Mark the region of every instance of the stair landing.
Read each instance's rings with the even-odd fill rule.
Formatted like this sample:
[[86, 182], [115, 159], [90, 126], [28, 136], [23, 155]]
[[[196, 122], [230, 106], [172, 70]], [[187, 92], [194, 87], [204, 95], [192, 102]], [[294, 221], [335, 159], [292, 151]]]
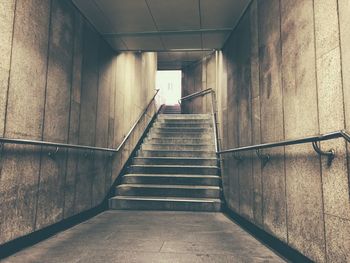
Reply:
[[151, 262], [155, 263], [174, 262], [182, 263], [237, 262], [285, 262], [285, 261], [238, 226], [221, 213], [176, 212], [156, 211], [115, 211], [109, 210], [85, 222], [75, 226], [16, 254], [4, 260], [3, 263], [25, 263], [34, 262], [38, 263], [61, 262], [82, 262], [86, 263], [105, 262], [146, 263]]

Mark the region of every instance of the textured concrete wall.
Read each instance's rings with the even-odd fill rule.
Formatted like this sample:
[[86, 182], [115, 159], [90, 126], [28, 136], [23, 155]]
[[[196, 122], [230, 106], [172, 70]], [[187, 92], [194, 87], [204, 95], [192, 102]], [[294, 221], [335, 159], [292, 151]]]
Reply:
[[[94, 29], [68, 0], [4, 0], [0, 4], [0, 136], [105, 147], [117, 147], [148, 103], [154, 94], [157, 57], [155, 53], [115, 53]], [[154, 113], [156, 109], [153, 104], [122, 150], [111, 159], [106, 153], [85, 153], [85, 151], [60, 149], [55, 156], [49, 157], [47, 152], [56, 150], [46, 147], [22, 146], [6, 144], [0, 151], [0, 244], [24, 235], [96, 206], [101, 203], [105, 196]]]
[[[215, 55], [206, 57], [201, 63], [198, 63], [184, 70], [182, 76], [182, 87], [184, 87], [182, 90], [182, 97], [186, 96], [199, 91], [209, 88], [216, 90], [216, 80], [217, 82], [216, 73], [216, 59]], [[195, 98], [188, 101], [184, 101], [182, 105], [182, 113], [211, 113], [211, 99], [210, 94]]]
[[[323, 1], [301, 0], [253, 0], [222, 51], [218, 53], [218, 85], [217, 89], [219, 128], [222, 149], [241, 146], [296, 138], [343, 129], [349, 130], [350, 114], [350, 17], [350, 0], [327, 0]], [[348, 147], [342, 138], [321, 143], [321, 147], [326, 150], [332, 148], [336, 149], [336, 158], [329, 167], [326, 158], [317, 156], [310, 144], [267, 149], [261, 152], [270, 154], [272, 160], [263, 167], [254, 152], [242, 153], [243, 161], [236, 161], [231, 154], [223, 155], [222, 166], [223, 187], [228, 206], [235, 211], [258, 226], [282, 240], [316, 262], [350, 262], [350, 205]], [[194, 67], [206, 69], [206, 77], [216, 72], [207, 68], [208, 58]], [[185, 70], [184, 75], [186, 79], [196, 79], [197, 72], [191, 67]], [[190, 112], [198, 111], [197, 105], [188, 103], [186, 110]], [[194, 88], [184, 81], [184, 93], [186, 94]]]

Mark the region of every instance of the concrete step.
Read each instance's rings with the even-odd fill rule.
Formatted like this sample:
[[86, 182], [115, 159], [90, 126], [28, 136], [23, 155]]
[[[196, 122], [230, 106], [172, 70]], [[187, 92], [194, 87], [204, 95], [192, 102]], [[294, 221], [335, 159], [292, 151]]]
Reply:
[[211, 128], [211, 124], [209, 123], [181, 123], [183, 122], [176, 123], [170, 122], [172, 123], [166, 122], [158, 122], [153, 125], [154, 128], [204, 128], [208, 129]]
[[144, 143], [159, 144], [163, 144], [161, 143], [168, 144], [211, 144], [209, 143], [213, 144], [214, 142], [213, 140], [205, 139], [200, 139], [196, 137], [190, 138], [178, 138], [174, 137], [160, 138], [155, 138], [147, 137], [146, 139], [145, 137]]
[[221, 177], [214, 175], [199, 175], [177, 174], [127, 174], [123, 176], [122, 183], [125, 184], [144, 184], [173, 185], [183, 185], [214, 186], [220, 186]]
[[212, 120], [208, 119], [188, 119], [190, 120], [182, 119], [157, 119], [157, 121], [153, 124], [167, 124], [174, 125], [178, 124], [189, 125], [212, 125]]
[[[220, 173], [214, 144], [214, 135], [211, 120], [211, 115], [205, 114], [161, 114], [142, 143], [141, 149], [137, 151], [137, 155], [127, 169], [128, 173], [122, 177], [122, 184], [116, 187], [116, 196], [109, 200], [110, 209], [152, 210], [220, 211], [222, 194]], [[168, 113], [174, 113], [170, 109]]]
[[169, 197], [206, 198], [220, 198], [221, 192], [220, 187], [216, 186], [205, 186], [183, 185], [177, 185], [143, 184], [123, 184], [116, 187], [115, 194], [119, 196], [146, 196]]
[[214, 133], [212, 132], [208, 133], [198, 132], [160, 132], [151, 131], [147, 137], [150, 138], [192, 138], [209, 139], [213, 139], [214, 137]]
[[161, 133], [173, 132], [176, 133], [212, 133], [213, 131], [213, 129], [209, 128], [195, 128], [189, 127], [183, 128], [185, 127], [180, 127], [162, 128], [152, 127], [150, 131], [152, 132]]
[[137, 197], [119, 196], [115, 196], [109, 200], [109, 205], [110, 209], [138, 210], [159, 210], [182, 211], [196, 211], [217, 212], [221, 211], [221, 203], [220, 199], [193, 198], [182, 198], [166, 197], [168, 198], [160, 197]]
[[184, 157], [205, 158], [212, 158], [216, 157], [216, 153], [212, 151], [186, 151], [166, 150], [142, 150], [142, 149], [138, 151], [137, 157]]
[[186, 157], [188, 158], [170, 157], [136, 157], [134, 158], [133, 159], [133, 164], [136, 165], [194, 165], [213, 166], [217, 166], [217, 159], [215, 158], [192, 158]]
[[218, 175], [219, 173], [219, 168], [215, 166], [198, 166], [190, 165], [186, 166], [182, 165], [130, 165], [128, 168], [128, 172], [131, 173], [155, 174], [167, 174], [171, 172], [173, 174], [188, 174], [209, 175]]
[[145, 150], [206, 150], [210, 151], [209, 150], [215, 151], [215, 145], [213, 144], [163, 144], [158, 144], [144, 143], [141, 148]]
[[171, 120], [173, 119], [180, 120], [178, 119], [183, 120], [203, 119], [207, 120], [211, 118], [211, 115], [207, 114], [160, 114], [157, 119], [164, 119]]

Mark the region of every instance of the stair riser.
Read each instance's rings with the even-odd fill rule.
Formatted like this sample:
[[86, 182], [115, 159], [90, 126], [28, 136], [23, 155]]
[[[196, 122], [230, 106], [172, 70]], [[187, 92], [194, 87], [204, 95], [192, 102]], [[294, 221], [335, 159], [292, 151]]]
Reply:
[[186, 151], [197, 150], [215, 151], [215, 149], [214, 145], [182, 145], [176, 144], [170, 145], [152, 144], [143, 144], [141, 148], [145, 150], [182, 150]]
[[185, 189], [163, 188], [138, 188], [127, 187], [123, 188], [117, 188], [115, 194], [125, 196], [144, 196], [151, 197], [149, 196], [166, 197], [175, 197], [198, 198], [220, 198], [220, 190], [208, 189]]
[[134, 158], [133, 160], [133, 164], [140, 165], [190, 165], [195, 165], [212, 166], [216, 166], [217, 164], [217, 160], [194, 159], [169, 159], [163, 158], [165, 159], [159, 158], [150, 159], [138, 158]]
[[185, 123], [171, 123], [165, 122], [167, 123], [157, 123], [152, 127], [157, 128], [192, 128], [199, 129], [197, 128], [204, 129], [210, 129], [211, 127], [209, 123], [189, 123], [191, 124]]
[[215, 134], [209, 133], [197, 133], [183, 132], [185, 133], [179, 132], [152, 132], [146, 137], [149, 138], [185, 138], [183, 139], [190, 138], [195, 138], [209, 140], [213, 141], [214, 135]]
[[212, 121], [206, 120], [159, 120], [153, 125], [161, 126], [165, 125], [166, 126], [170, 126], [172, 127], [177, 125], [186, 126], [200, 126], [202, 125], [206, 127], [211, 127], [212, 123]]
[[177, 152], [171, 151], [156, 151], [144, 150], [140, 150], [138, 154], [138, 157], [180, 157], [185, 158], [183, 157], [203, 158], [214, 158], [216, 157], [215, 153], [211, 152], [204, 152], [198, 151], [200, 152], [182, 151]]
[[151, 127], [151, 132], [160, 133], [181, 133], [210, 133], [214, 131], [210, 128], [174, 128], [161, 128], [153, 127], [152, 129]]
[[180, 211], [192, 211], [213, 212], [217, 212], [221, 211], [221, 204], [217, 203], [183, 202], [159, 201], [153, 201], [131, 200], [117, 200], [111, 199], [109, 202], [110, 209], [134, 210], [157, 210]]
[[211, 115], [207, 114], [173, 114], [168, 116], [165, 114], [160, 114], [157, 119], [158, 120], [209, 120], [211, 117]]
[[219, 186], [220, 184], [220, 179], [218, 178], [197, 178], [193, 177], [189, 178], [181, 177], [162, 177], [156, 176], [158, 177], [144, 176], [124, 176], [122, 180], [123, 184], [149, 184], [170, 185], [193, 185], [214, 186]]
[[192, 139], [187, 138], [183, 138], [175, 139], [170, 137], [168, 138], [146, 138], [144, 141], [144, 143], [159, 144], [198, 144], [207, 144], [212, 143], [212, 141], [207, 139], [202, 139], [190, 138]]
[[133, 166], [135, 167], [129, 167], [128, 169], [129, 173], [151, 174], [188, 174], [209, 175], [217, 175], [219, 174], [218, 169], [214, 168], [202, 168], [196, 167], [192, 168], [186, 167], [170, 167], [172, 168], [166, 167], [137, 167]]

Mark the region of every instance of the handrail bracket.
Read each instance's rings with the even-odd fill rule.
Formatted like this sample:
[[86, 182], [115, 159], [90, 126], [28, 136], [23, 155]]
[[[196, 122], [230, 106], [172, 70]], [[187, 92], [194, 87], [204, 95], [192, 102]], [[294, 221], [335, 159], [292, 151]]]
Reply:
[[267, 163], [268, 163], [270, 159], [270, 155], [268, 154], [262, 154], [258, 148], [256, 151], [257, 158], [258, 157], [260, 160], [263, 168], [264, 167], [265, 167]]
[[48, 156], [53, 159], [59, 151], [59, 147], [56, 147], [55, 151], [50, 151], [48, 152]]
[[327, 156], [328, 159], [327, 164], [329, 166], [331, 166], [333, 159], [334, 161], [335, 155], [335, 150], [333, 149], [328, 150], [330, 151], [325, 151], [321, 150], [318, 144], [318, 142], [312, 142], [313, 150], [314, 148], [315, 152], [321, 156]]

